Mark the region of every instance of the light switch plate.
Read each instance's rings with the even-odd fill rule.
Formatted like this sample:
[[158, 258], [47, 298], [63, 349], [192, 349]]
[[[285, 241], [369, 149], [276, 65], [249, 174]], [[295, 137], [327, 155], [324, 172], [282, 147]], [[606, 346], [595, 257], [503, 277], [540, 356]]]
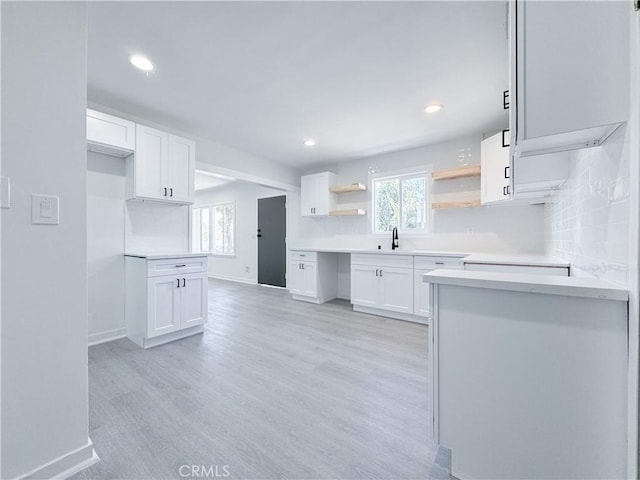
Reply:
[[0, 208], [6, 209], [10, 208], [10, 178], [8, 177], [0, 176]]
[[46, 195], [32, 194], [32, 224], [59, 225], [59, 196]]

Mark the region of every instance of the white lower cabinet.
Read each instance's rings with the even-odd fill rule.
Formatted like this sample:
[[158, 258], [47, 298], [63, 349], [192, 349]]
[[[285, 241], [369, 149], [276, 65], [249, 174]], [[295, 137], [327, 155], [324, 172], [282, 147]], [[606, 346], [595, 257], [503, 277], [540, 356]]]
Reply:
[[369, 309], [376, 309], [395, 312], [410, 315], [414, 314], [413, 297], [414, 280], [413, 267], [413, 257], [404, 255], [366, 254], [352, 254], [351, 259], [351, 302], [354, 306], [354, 310], [365, 311]]
[[337, 253], [302, 251], [294, 250], [290, 252], [287, 286], [294, 299], [316, 303], [323, 303], [337, 297], [337, 278], [338, 274], [337, 265]]
[[208, 302], [207, 257], [181, 258], [167, 258], [150, 260], [144, 257], [127, 256], [125, 260], [126, 276], [126, 288], [125, 313], [127, 336], [133, 341], [144, 348], [148, 348], [201, 332], [208, 316]]
[[461, 257], [439, 257], [417, 256], [414, 259], [414, 315], [425, 318], [421, 323], [428, 323], [428, 318], [431, 317], [430, 306], [429, 283], [423, 282], [423, 275], [437, 269], [454, 269], [461, 270], [464, 268]]

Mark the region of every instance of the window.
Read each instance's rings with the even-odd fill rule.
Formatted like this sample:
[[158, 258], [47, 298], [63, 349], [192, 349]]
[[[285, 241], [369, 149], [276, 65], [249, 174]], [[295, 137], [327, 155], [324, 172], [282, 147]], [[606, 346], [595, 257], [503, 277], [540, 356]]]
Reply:
[[233, 202], [219, 205], [196, 207], [192, 207], [192, 252], [207, 252], [212, 254], [227, 255], [235, 255], [235, 249], [234, 233], [235, 227], [235, 210]]
[[372, 197], [373, 223], [372, 227], [374, 235], [391, 232], [393, 228], [397, 227], [399, 231], [407, 233], [425, 233], [429, 232], [428, 199], [428, 172], [423, 172], [373, 178], [372, 183]]

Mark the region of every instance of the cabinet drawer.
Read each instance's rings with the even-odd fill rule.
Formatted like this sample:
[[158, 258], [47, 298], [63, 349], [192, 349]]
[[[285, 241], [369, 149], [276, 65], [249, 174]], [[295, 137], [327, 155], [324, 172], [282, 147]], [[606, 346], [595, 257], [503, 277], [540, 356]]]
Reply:
[[310, 261], [314, 262], [317, 261], [317, 252], [303, 251], [290, 251], [290, 260], [301, 261]]
[[382, 267], [413, 268], [413, 256], [407, 255], [385, 254], [351, 254], [351, 265], [368, 265]]
[[414, 269], [432, 270], [441, 268], [454, 269], [464, 269], [461, 256], [457, 258], [447, 257], [416, 256], [415, 256], [414, 259]]
[[206, 272], [207, 268], [207, 256], [202, 257], [186, 258], [172, 258], [153, 260], [147, 261], [148, 277], [153, 277], [167, 275]]

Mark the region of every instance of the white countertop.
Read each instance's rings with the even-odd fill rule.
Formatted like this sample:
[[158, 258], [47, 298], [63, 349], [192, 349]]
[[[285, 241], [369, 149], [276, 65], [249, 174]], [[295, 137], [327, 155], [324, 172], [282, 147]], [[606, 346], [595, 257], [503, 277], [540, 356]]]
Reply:
[[467, 256], [463, 259], [463, 263], [482, 264], [514, 265], [521, 266], [561, 267], [570, 267], [569, 262], [562, 261], [554, 257], [541, 254], [499, 254], [475, 253]]
[[209, 254], [205, 253], [177, 253], [173, 252], [161, 253], [141, 253], [135, 252], [133, 253], [125, 253], [124, 256], [143, 258], [150, 260], [158, 259], [179, 258], [186, 258], [205, 257]]
[[390, 248], [384, 249], [367, 249], [315, 248], [290, 248], [290, 251], [303, 251], [312, 252], [335, 253], [362, 254], [378, 254], [399, 255], [422, 256], [428, 256], [451, 257], [461, 258], [466, 257], [469, 253], [461, 252], [435, 251], [417, 250], [405, 250], [401, 249], [391, 250]]
[[423, 275], [423, 282], [468, 287], [483, 288], [533, 293], [572, 296], [624, 301], [628, 301], [628, 290], [601, 280], [587, 278], [515, 273], [489, 272], [461, 270], [438, 269]]

